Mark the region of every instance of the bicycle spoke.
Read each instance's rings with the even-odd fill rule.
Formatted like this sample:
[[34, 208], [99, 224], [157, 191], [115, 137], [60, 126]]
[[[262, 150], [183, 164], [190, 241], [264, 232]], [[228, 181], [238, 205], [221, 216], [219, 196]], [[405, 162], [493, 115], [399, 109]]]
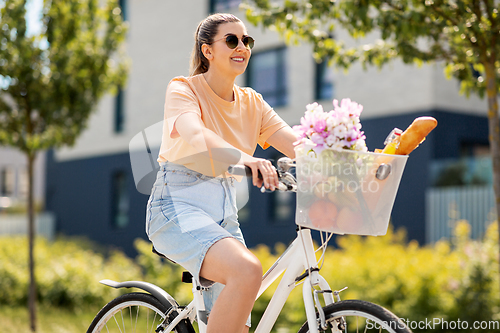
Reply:
[[129, 307], [130, 320], [132, 333], [136, 332], [135, 331], [135, 329], [133, 329], [132, 318], [132, 307], [133, 306]]
[[137, 327], [137, 322], [139, 314], [139, 310], [140, 308], [141, 307], [137, 306], [137, 311], [136, 316], [135, 327]]
[[113, 315], [113, 319], [115, 320], [116, 325], [120, 332], [121, 333], [123, 333], [120, 328], [120, 324], [119, 326], [117, 319], [116, 321], [116, 317], [117, 316]]
[[124, 333], [126, 333], [125, 323], [124, 322], [123, 312], [124, 311], [120, 310], [121, 317], [123, 326]]
[[[96, 317], [91, 325], [88, 332], [95, 333], [155, 333], [155, 330], [165, 317], [165, 313], [167, 313], [169, 308], [160, 303], [156, 298], [148, 294], [138, 293], [129, 293], [121, 296], [109, 303], [101, 311]], [[179, 328], [174, 328], [173, 332], [179, 332]]]
[[156, 322], [156, 318], [157, 314], [156, 311], [153, 319], [151, 330], [151, 333], [153, 333], [154, 327], [155, 326], [154, 323]]

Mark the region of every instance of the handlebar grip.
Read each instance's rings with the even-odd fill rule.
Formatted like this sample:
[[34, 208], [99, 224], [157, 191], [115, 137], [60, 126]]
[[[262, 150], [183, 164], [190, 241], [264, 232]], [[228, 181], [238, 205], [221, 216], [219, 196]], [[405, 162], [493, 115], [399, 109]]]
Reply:
[[[245, 165], [233, 165], [228, 167], [228, 172], [233, 175], [243, 176], [252, 177], [252, 169], [249, 167]], [[261, 172], [258, 169], [258, 177], [259, 179], [263, 179]]]

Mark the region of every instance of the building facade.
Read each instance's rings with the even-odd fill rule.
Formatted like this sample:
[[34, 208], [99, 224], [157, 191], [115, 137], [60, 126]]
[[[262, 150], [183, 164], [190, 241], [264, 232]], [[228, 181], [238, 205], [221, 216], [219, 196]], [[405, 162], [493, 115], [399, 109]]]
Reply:
[[[131, 156], [140, 156], [142, 150], [146, 166], [159, 148], [162, 133], [153, 130], [162, 121], [165, 91], [170, 79], [180, 75], [188, 76], [190, 55], [194, 41], [193, 37], [197, 24], [211, 12], [229, 10], [245, 21], [243, 12], [238, 11], [239, 0], [216, 1], [202, 0], [168, 1], [159, 0], [125, 0], [120, 2], [129, 25], [126, 47], [132, 64], [127, 85], [115, 96], [106, 96], [90, 119], [88, 127], [73, 147], [50, 152], [47, 159], [46, 209], [54, 213], [58, 232], [68, 235], [83, 235], [101, 243], [118, 247], [133, 255], [133, 239], [147, 237], [144, 230], [145, 210], [148, 196], [138, 191]], [[409, 66], [396, 61], [381, 70], [371, 68], [365, 71], [358, 65], [354, 65], [347, 74], [314, 62], [310, 45], [287, 46], [276, 33], [246, 24], [248, 33], [256, 40], [247, 72], [238, 79], [237, 84], [252, 87], [262, 94], [284, 120], [291, 125], [298, 124], [307, 104], [317, 101], [330, 111], [332, 99], [350, 98], [364, 106], [361, 121], [369, 150], [383, 147], [384, 138], [395, 126], [404, 129], [417, 117], [426, 115], [435, 117], [439, 124], [423, 144], [410, 155], [394, 207], [392, 221], [395, 228], [407, 228], [408, 238], [426, 242], [426, 193], [434, 184], [441, 161], [482, 154], [488, 143], [486, 102], [473, 96], [469, 99], [459, 95], [459, 82], [446, 80], [441, 65]], [[294, 237], [294, 196], [287, 193], [260, 194], [255, 188], [250, 188], [248, 204], [239, 211], [240, 220], [248, 245], [286, 243]], [[281, 155], [273, 149], [263, 150], [257, 147], [256, 155], [276, 160]], [[349, 39], [346, 33], [339, 32], [336, 38]], [[138, 145], [133, 144], [138, 137], [147, 138]], [[154, 163], [149, 165], [154, 172]]]

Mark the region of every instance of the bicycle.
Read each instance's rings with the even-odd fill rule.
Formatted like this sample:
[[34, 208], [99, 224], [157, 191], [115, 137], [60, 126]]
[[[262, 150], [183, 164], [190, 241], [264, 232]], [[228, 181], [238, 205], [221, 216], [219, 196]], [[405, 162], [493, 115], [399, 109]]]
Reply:
[[[311, 234], [311, 228], [298, 225], [296, 238], [264, 275], [257, 299], [284, 272], [280, 282], [263, 315], [255, 330], [256, 333], [270, 332], [292, 289], [302, 284], [304, 302], [307, 321], [303, 325], [298, 332], [303, 333], [307, 332], [316, 333], [331, 330], [331, 332], [372, 332], [411, 333], [410, 329], [395, 315], [381, 306], [363, 300], [340, 300], [340, 293], [346, 288], [339, 290], [332, 290], [326, 280], [319, 273], [326, 248], [332, 234], [322, 239], [321, 245], [315, 251]], [[136, 292], [122, 295], [111, 301], [99, 311], [86, 333], [107, 332], [115, 332], [138, 331], [138, 326], [143, 326], [146, 332], [164, 333], [168, 332], [185, 333], [195, 332], [192, 324], [196, 319], [200, 333], [206, 333], [207, 316], [204, 308], [203, 295], [204, 289], [188, 272], [184, 272], [183, 282], [192, 282], [194, 299], [187, 306], [181, 306], [165, 291], [159, 287], [150, 283], [138, 281], [117, 282], [103, 279], [100, 283], [115, 288], [138, 288], [148, 293]], [[290, 172], [290, 168], [295, 166], [292, 160], [282, 157], [278, 162], [277, 170], [280, 181], [279, 190], [297, 192], [297, 180]], [[394, 166], [385, 156], [383, 163], [379, 163], [375, 174], [378, 179], [385, 179]], [[241, 174], [242, 170], [234, 166], [230, 171], [234, 174]], [[317, 251], [323, 251], [319, 261], [316, 257]], [[244, 174], [252, 173], [247, 166]], [[325, 307], [320, 301], [321, 294]], [[395, 183], [399, 184], [399, 178]]]

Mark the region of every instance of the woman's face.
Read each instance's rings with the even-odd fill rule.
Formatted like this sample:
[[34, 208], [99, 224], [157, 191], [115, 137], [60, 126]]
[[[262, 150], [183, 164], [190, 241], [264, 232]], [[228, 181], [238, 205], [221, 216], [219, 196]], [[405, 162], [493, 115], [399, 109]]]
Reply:
[[[248, 34], [245, 27], [242, 22], [227, 22], [219, 25], [218, 32], [214, 38], [214, 42], [206, 48], [205, 55], [210, 62], [209, 70], [216, 70], [231, 76], [237, 77], [236, 76], [244, 73], [251, 55], [251, 50], [243, 45], [242, 38]], [[229, 35], [235, 35], [238, 39], [238, 44], [235, 49], [230, 49], [226, 44], [226, 37]]]

